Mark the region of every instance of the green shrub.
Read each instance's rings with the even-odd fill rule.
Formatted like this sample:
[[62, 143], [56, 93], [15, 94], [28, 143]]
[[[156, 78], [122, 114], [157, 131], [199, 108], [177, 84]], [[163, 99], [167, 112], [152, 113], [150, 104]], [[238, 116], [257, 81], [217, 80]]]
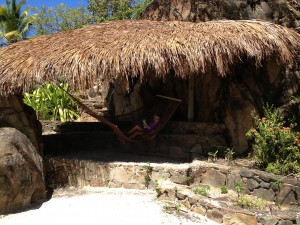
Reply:
[[32, 94], [28, 93], [25, 93], [23, 101], [26, 104], [32, 107], [36, 111], [38, 119], [47, 120], [59, 120], [64, 121], [77, 119], [79, 115], [77, 106], [68, 95], [64, 90], [69, 91], [69, 87], [68, 84], [59, 84], [60, 87], [48, 83], [34, 90]]
[[208, 152], [209, 159], [210, 157], [212, 161], [216, 161], [217, 159], [218, 150], [214, 151], [212, 151]]
[[203, 186], [200, 186], [193, 190], [194, 193], [197, 194], [204, 196], [208, 196], [208, 191], [210, 190], [210, 186], [206, 185], [201, 185]]
[[242, 183], [238, 182], [235, 182], [234, 184], [234, 188], [238, 195], [238, 199], [240, 197], [240, 193], [245, 189]]
[[220, 189], [221, 190], [221, 194], [227, 194], [228, 192], [228, 190], [226, 186], [224, 185], [222, 185]]
[[230, 164], [231, 166], [233, 159], [233, 155], [235, 154], [234, 149], [235, 148], [227, 148], [225, 152], [225, 158], [229, 166]]
[[147, 162], [147, 165], [143, 166], [143, 170], [147, 173], [146, 174], [144, 177], [145, 184], [146, 188], [148, 188], [150, 184], [151, 180], [152, 172], [153, 172], [153, 168], [150, 163], [151, 162]]
[[256, 197], [247, 196], [245, 195], [241, 195], [239, 199], [237, 200], [237, 204], [239, 207], [251, 209], [255, 208], [258, 209], [262, 210], [266, 208], [267, 205], [266, 200]]
[[286, 124], [288, 124], [280, 114], [280, 111], [272, 106], [266, 105], [264, 108], [264, 113], [265, 117], [259, 118], [257, 115], [253, 114], [256, 124], [256, 129], [251, 129], [247, 132], [246, 136], [252, 139], [253, 143], [252, 147], [254, 151], [254, 157], [256, 161], [260, 166], [268, 171], [276, 174], [280, 174], [299, 173], [300, 169], [299, 162], [300, 164], [300, 138], [299, 132], [295, 131], [296, 124], [290, 122], [288, 127]]

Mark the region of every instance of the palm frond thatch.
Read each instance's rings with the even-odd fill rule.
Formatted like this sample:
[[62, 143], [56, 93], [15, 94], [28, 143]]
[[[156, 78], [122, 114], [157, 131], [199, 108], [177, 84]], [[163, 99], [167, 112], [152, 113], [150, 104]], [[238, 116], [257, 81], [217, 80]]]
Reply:
[[82, 90], [91, 85], [97, 79], [104, 79], [109, 80], [122, 76], [138, 76], [145, 79], [150, 76], [164, 77], [170, 70], [174, 70], [177, 76], [185, 77], [192, 73], [204, 73], [211, 68], [215, 68], [220, 75], [225, 76], [229, 71], [229, 65], [246, 58], [253, 59], [258, 67], [262, 60], [276, 56], [277, 60], [287, 64], [300, 55], [300, 35], [287, 28], [267, 22], [257, 21], [214, 21], [201, 23], [149, 21], [142, 20], [140, 21], [118, 21], [88, 26], [81, 29], [63, 32], [34, 38], [11, 45], [0, 50], [0, 94], [5, 95], [9, 93], [27, 91], [36, 83], [56, 80], [62, 77], [68, 82], [73, 89]]

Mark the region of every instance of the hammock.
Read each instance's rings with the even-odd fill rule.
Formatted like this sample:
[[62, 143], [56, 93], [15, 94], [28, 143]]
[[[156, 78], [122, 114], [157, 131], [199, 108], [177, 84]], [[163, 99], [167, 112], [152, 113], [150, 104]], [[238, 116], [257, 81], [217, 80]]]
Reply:
[[158, 126], [152, 131], [148, 133], [145, 133], [133, 139], [131, 139], [123, 133], [121, 129], [114, 123], [110, 121], [106, 118], [98, 114], [91, 109], [74, 96], [67, 92], [66, 92], [71, 99], [86, 113], [95, 118], [107, 126], [112, 129], [112, 130], [117, 136], [120, 142], [124, 144], [130, 142], [138, 142], [149, 141], [155, 138], [161, 129], [163, 129], [174, 113], [181, 102], [181, 100], [160, 95], [156, 95], [154, 99], [154, 103], [151, 108], [145, 107], [141, 110], [141, 109], [137, 110], [132, 113], [125, 114], [114, 118], [119, 121], [123, 120], [127, 120], [131, 119], [132, 121], [137, 120], [131, 117], [136, 117], [136, 115], [141, 116], [140, 120], [144, 119], [148, 120], [152, 118], [154, 114], [158, 114], [160, 117], [160, 122]]

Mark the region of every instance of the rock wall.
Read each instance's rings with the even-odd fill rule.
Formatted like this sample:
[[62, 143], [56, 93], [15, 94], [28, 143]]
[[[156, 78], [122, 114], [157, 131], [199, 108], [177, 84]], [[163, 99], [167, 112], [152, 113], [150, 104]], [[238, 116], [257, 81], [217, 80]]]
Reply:
[[[242, 193], [253, 195], [282, 206], [287, 206], [293, 208], [298, 208], [300, 204], [299, 198], [300, 194], [300, 186], [299, 177], [289, 176], [285, 177], [247, 168], [240, 168], [200, 161], [188, 164], [166, 164], [161, 165], [154, 163], [148, 166], [152, 167], [151, 173], [152, 181], [164, 179], [180, 185], [187, 185], [191, 187], [196, 187], [200, 184], [205, 184], [217, 188], [225, 186], [230, 190], [234, 190], [235, 183], [239, 182], [243, 187]], [[145, 178], [146, 174], [145, 163], [107, 163], [73, 159], [65, 159], [60, 157], [46, 158], [46, 164], [49, 182], [53, 187], [70, 186], [81, 187], [90, 185], [93, 186], [109, 186], [119, 188], [145, 189]]]
[[[261, 1], [231, 0], [155, 0], [146, 9], [143, 14], [143, 19], [160, 20], [175, 20], [195, 22], [226, 19], [234, 20], [249, 19], [256, 19], [265, 20], [286, 26], [294, 29], [300, 32], [299, 28], [300, 22], [300, 5], [298, 0], [283, 0]], [[256, 1], [256, 4], [250, 4]]]
[[[122, 163], [107, 163], [83, 160], [76, 160], [61, 158], [47, 158], [46, 161], [48, 176], [48, 181], [54, 187], [70, 186], [81, 187], [88, 185], [104, 187], [138, 189], [144, 189], [148, 188], [156, 190], [159, 200], [169, 202], [175, 202], [181, 208], [186, 208], [205, 216], [215, 221], [224, 225], [234, 224], [245, 225], [268, 225], [272, 224], [277, 225], [292, 225], [300, 222], [299, 200], [300, 188], [299, 177], [286, 177], [273, 175], [268, 173], [247, 168], [234, 167], [200, 161], [195, 161], [190, 164]], [[244, 189], [242, 194], [245, 196], [252, 196], [254, 201], [258, 197], [267, 201], [261, 201], [265, 206], [260, 209], [253, 207], [248, 208], [237, 207], [237, 197], [234, 188], [236, 182], [240, 183]], [[202, 185], [207, 185], [210, 189], [207, 196], [196, 194], [191, 191]], [[228, 188], [228, 194], [220, 194], [220, 188], [223, 186]], [[168, 209], [169, 204], [165, 204], [165, 209]], [[172, 204], [169, 207], [174, 208]]]

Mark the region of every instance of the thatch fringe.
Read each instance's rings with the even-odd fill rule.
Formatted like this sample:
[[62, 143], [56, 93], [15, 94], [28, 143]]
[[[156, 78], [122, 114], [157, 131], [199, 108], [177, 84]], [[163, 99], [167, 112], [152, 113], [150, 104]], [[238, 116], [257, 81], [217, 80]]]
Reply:
[[181, 22], [175, 21], [171, 22], [143, 21], [118, 21], [88, 26], [81, 29], [63, 32], [34, 38], [11, 45], [0, 50], [0, 94], [5, 95], [12, 92], [19, 92], [28, 91], [34, 84], [62, 79], [68, 82], [74, 90], [83, 90], [92, 85], [96, 79], [110, 80], [123, 76], [138, 76], [145, 79], [150, 76], [164, 77], [170, 70], [174, 70], [177, 76], [185, 77], [192, 73], [204, 73], [212, 67], [221, 75], [225, 76], [229, 71], [229, 66], [242, 59], [249, 58], [254, 59], [256, 66], [260, 66], [262, 60], [276, 57], [279, 62], [289, 64], [296, 57], [300, 56], [300, 35], [287, 28], [267, 22], [257, 21], [215, 21], [200, 23]]

